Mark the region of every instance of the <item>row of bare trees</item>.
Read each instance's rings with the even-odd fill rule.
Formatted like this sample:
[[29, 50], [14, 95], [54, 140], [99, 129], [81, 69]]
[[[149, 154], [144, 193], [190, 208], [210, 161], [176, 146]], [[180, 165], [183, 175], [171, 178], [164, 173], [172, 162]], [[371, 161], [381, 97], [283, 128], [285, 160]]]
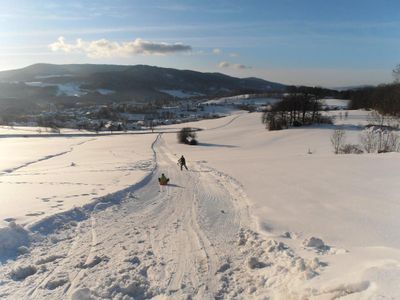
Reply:
[[365, 129], [359, 136], [360, 144], [345, 144], [345, 131], [342, 129], [336, 129], [333, 133], [331, 137], [331, 143], [335, 154], [359, 154], [364, 152], [369, 153], [375, 153], [398, 152], [400, 151], [400, 136], [397, 131], [389, 128], [383, 128], [373, 126]]

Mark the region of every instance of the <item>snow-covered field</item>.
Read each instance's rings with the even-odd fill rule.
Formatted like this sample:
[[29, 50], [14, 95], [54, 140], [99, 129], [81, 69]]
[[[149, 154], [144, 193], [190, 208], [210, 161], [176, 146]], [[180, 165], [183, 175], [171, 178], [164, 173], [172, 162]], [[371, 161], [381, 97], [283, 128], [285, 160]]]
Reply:
[[280, 99], [274, 98], [259, 97], [255, 97], [252, 95], [245, 94], [243, 95], [234, 96], [228, 97], [224, 97], [217, 99], [209, 100], [203, 103], [206, 104], [212, 104], [221, 105], [232, 104], [239, 105], [243, 104], [252, 105], [271, 105], [275, 103], [280, 101]]
[[2, 139], [2, 146], [0, 150], [0, 156], [7, 159], [1, 159], [0, 168], [0, 204], [2, 208], [0, 212], [0, 220], [10, 220], [14, 220], [22, 225], [30, 224], [40, 218], [85, 204], [92, 199], [126, 188], [146, 175], [152, 167], [152, 152], [150, 148], [154, 138], [150, 135], [130, 136], [116, 136], [80, 138], [34, 138], [28, 139], [18, 138]]
[[179, 90], [160, 90], [160, 92], [162, 92], [177, 98], [182, 98], [180, 99], [188, 98], [196, 96], [200, 96], [205, 95], [200, 93], [195, 92]]
[[9, 126], [4, 125], [0, 126], [0, 137], [4, 136], [29, 135], [48, 135], [53, 134], [51, 135], [68, 134], [74, 135], [85, 134], [94, 134], [94, 132], [87, 131], [83, 130], [73, 129], [67, 129], [61, 128], [59, 132], [51, 129], [51, 128], [42, 127], [24, 126]]
[[[400, 237], [398, 233], [400, 206], [400, 154], [333, 155], [329, 138], [335, 126], [328, 125], [271, 132], [264, 129], [258, 113], [240, 113], [224, 118], [185, 124], [203, 128], [198, 137], [200, 144], [196, 146], [179, 145], [174, 133], [68, 138], [3, 139], [1, 186], [0, 192], [1, 216], [4, 221], [0, 234], [0, 298], [13, 299], [312, 299], [400, 299]], [[367, 114], [362, 111], [349, 111], [347, 119], [337, 111], [337, 124], [346, 130], [348, 142], [356, 142]], [[187, 157], [189, 171], [180, 171], [175, 162], [182, 153]], [[171, 180], [170, 185], [160, 188], [156, 179], [163, 171]]]
[[349, 105], [350, 101], [351, 100], [347, 100], [330, 98], [331, 99], [321, 99], [320, 101], [323, 108], [334, 109], [347, 109]]

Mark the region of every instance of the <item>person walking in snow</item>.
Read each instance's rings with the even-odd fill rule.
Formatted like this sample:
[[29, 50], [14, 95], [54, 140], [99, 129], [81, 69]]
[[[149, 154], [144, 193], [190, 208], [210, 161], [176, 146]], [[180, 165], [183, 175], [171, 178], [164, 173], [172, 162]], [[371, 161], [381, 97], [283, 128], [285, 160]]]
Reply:
[[164, 175], [166, 174], [162, 173], [161, 177], [158, 178], [158, 182], [159, 180], [160, 185], [167, 185], [169, 181], [169, 179]]
[[186, 161], [183, 155], [182, 155], [180, 159], [179, 158], [178, 163], [180, 166], [182, 172], [183, 167], [185, 167], [187, 171], [188, 169], [186, 165]]

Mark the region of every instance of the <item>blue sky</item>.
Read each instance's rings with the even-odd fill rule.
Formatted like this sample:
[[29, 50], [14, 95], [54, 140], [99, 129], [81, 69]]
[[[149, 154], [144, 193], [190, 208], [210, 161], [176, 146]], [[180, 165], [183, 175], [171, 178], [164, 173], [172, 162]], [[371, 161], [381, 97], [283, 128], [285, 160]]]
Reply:
[[254, 76], [283, 83], [331, 86], [342, 86], [385, 83], [392, 80], [391, 71], [400, 61], [400, 1], [343, 1], [304, 0], [244, 1], [178, 1], [98, 0], [94, 1], [0, 0], [0, 70], [23, 67], [37, 62], [64, 63], [146, 64], [211, 72], [220, 72], [239, 77]]

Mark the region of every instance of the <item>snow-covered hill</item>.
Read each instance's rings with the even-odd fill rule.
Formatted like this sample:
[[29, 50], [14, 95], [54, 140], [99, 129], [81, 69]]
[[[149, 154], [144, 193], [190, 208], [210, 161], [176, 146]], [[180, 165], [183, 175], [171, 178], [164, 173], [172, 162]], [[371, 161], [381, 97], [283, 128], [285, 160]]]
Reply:
[[[201, 127], [198, 146], [177, 145], [175, 133], [161, 134], [58, 138], [51, 149], [47, 138], [23, 139], [2, 139], [12, 160], [2, 161], [1, 198], [3, 224], [0, 230], [0, 297], [6, 299], [356, 299], [399, 298], [400, 268], [399, 207], [399, 153], [351, 155], [333, 155], [329, 139], [335, 126], [329, 125], [270, 132], [264, 129], [258, 113], [239, 113], [229, 117], [186, 124]], [[356, 140], [366, 116], [365, 112], [349, 111], [348, 118], [340, 120], [338, 111], [337, 123], [346, 129], [348, 142]], [[189, 171], [181, 171], [175, 163], [182, 153], [187, 157]], [[156, 178], [163, 172], [171, 179], [170, 185], [160, 188]], [[59, 214], [46, 203], [63, 203]], [[72, 198], [65, 195], [79, 195], [78, 203]], [[3, 201], [13, 196], [12, 206]], [[71, 187], [62, 182], [74, 182]]]

